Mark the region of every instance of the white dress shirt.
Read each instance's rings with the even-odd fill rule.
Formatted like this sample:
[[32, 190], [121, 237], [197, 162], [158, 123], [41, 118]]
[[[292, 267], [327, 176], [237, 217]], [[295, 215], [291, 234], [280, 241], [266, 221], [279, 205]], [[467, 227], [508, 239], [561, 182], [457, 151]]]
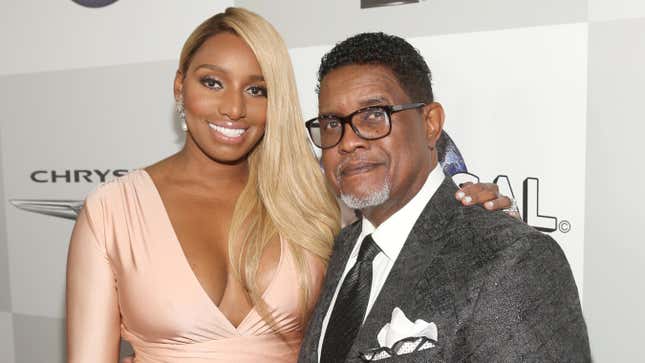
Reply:
[[341, 287], [346, 275], [356, 262], [359, 250], [363, 240], [368, 234], [372, 234], [372, 238], [381, 250], [375, 257], [372, 263], [372, 280], [369, 300], [363, 322], [369, 313], [383, 286], [410, 232], [426, 205], [444, 180], [444, 174], [441, 167], [438, 163], [428, 176], [423, 186], [413, 198], [399, 210], [387, 219], [377, 228], [363, 216], [362, 223], [362, 230], [347, 261], [343, 274], [338, 284], [322, 323], [321, 333], [318, 348], [318, 359], [319, 363], [324, 338], [331, 314]]

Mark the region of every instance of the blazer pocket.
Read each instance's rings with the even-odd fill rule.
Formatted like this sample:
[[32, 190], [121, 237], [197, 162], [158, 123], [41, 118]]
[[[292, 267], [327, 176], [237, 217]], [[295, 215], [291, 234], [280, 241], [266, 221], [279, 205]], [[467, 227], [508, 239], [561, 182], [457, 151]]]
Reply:
[[422, 363], [429, 362], [433, 363], [440, 362], [445, 362], [442, 358], [438, 356], [439, 351], [435, 348], [430, 348], [425, 350], [414, 352], [407, 354], [401, 355], [374, 361], [376, 363]]

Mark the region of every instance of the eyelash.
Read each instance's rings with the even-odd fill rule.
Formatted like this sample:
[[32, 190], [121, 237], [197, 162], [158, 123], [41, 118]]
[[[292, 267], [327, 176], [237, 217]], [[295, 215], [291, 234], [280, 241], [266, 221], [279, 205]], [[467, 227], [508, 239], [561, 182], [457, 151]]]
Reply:
[[259, 94], [251, 94], [252, 96], [257, 97], [267, 97], [267, 90], [265, 87], [257, 86], [252, 86], [247, 89], [247, 90], [251, 91], [249, 90], [255, 89], [259, 91]]
[[[222, 85], [220, 81], [215, 79], [211, 77], [203, 77], [200, 81], [204, 86], [210, 89], [221, 89]], [[267, 90], [265, 87], [257, 86], [251, 86], [246, 89], [249, 90], [256, 90], [260, 93], [256, 94], [251, 94], [251, 96], [258, 97], [267, 97]]]
[[[217, 89], [222, 88], [222, 86], [221, 82], [211, 77], [205, 77], [200, 80], [200, 81], [204, 86], [210, 89]], [[209, 85], [209, 83], [214, 83], [213, 85]]]

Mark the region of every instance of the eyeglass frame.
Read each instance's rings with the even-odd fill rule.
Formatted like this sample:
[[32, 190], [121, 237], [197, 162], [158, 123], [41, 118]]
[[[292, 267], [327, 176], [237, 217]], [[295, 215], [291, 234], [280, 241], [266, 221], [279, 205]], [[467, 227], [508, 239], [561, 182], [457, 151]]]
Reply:
[[[418, 103], [413, 103], [394, 105], [375, 105], [362, 108], [355, 111], [345, 116], [329, 115], [318, 116], [305, 122], [305, 126], [314, 145], [322, 150], [331, 148], [337, 146], [343, 139], [345, 131], [345, 124], [349, 124], [353, 131], [359, 138], [370, 141], [381, 139], [390, 135], [392, 128], [392, 114], [403, 111], [420, 108], [427, 104], [423, 102], [416, 102]], [[352, 118], [357, 114], [372, 109], [376, 109], [378, 108], [384, 110], [388, 118], [388, 130], [386, 134], [373, 138], [363, 137], [353, 123]], [[316, 145], [310, 126], [313, 122], [320, 120], [322, 118], [333, 118], [338, 120], [341, 124], [341, 132], [338, 141], [333, 145], [324, 147]]]

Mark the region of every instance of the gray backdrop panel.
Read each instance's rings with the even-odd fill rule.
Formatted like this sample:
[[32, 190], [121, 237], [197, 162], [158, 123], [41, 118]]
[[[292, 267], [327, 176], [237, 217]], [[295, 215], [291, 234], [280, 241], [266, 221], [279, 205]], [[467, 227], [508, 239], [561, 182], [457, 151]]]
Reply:
[[65, 323], [64, 319], [55, 319], [17, 314], [13, 314], [13, 320], [15, 345], [15, 363], [62, 363], [66, 361], [65, 350]]
[[14, 337], [13, 326], [12, 322], [11, 313], [0, 312], [0, 356], [3, 362], [14, 363]]
[[[5, 311], [11, 311], [11, 293], [9, 271], [8, 249], [5, 211], [5, 207], [7, 202], [4, 193], [5, 188], [3, 183], [4, 177], [1, 157], [0, 160], [0, 312]], [[2, 150], [1, 135], [1, 129], [0, 132], [0, 151]]]
[[[29, 177], [34, 170], [54, 171], [60, 174], [68, 170], [83, 169], [87, 170], [128, 169], [140, 167], [161, 159], [177, 150], [181, 132], [175, 119], [172, 90], [176, 61], [159, 62], [1, 77], [0, 82], [0, 108], [6, 118], [1, 125], [4, 169], [5, 195], [6, 199], [81, 199], [100, 182], [98, 176], [93, 174], [91, 182], [84, 181], [36, 183]], [[63, 318], [63, 299], [67, 248], [72, 221], [21, 211], [5, 202], [2, 207], [6, 213], [9, 246], [12, 308], [17, 313], [58, 318]]]
[[641, 192], [640, 182], [645, 179], [645, 170], [642, 165], [645, 122], [643, 115], [645, 76], [645, 43], [641, 37], [645, 32], [645, 19], [594, 23], [590, 24], [589, 65], [589, 83], [587, 145], [585, 258], [585, 296], [584, 305], [594, 357], [597, 362], [631, 362], [642, 356], [642, 328], [645, 324], [642, 303], [645, 299], [642, 277], [645, 248], [642, 227], [645, 216], [645, 209], [640, 206]]

